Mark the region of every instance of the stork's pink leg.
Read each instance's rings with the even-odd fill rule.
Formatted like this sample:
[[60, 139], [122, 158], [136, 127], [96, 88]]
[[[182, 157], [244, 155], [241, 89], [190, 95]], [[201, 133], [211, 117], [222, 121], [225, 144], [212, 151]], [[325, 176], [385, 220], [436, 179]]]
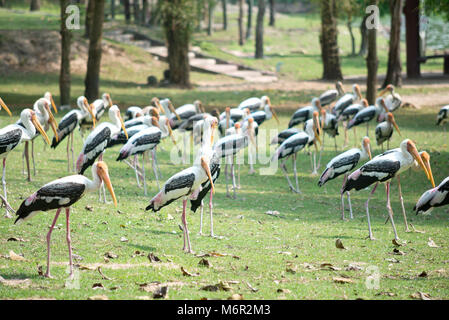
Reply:
[[350, 219], [353, 219], [353, 214], [351, 202], [350, 196], [350, 192], [348, 190], [347, 194], [348, 204], [350, 212]]
[[74, 139], [73, 130], [69, 136], [70, 138], [71, 136], [71, 146], [72, 162], [73, 172], [76, 172], [75, 162], [74, 153]]
[[27, 140], [25, 143], [25, 157], [27, 168], [27, 181], [31, 181], [30, 165], [29, 160], [29, 143]]
[[204, 202], [202, 199], [200, 209], [200, 226], [199, 235], [202, 235], [203, 218], [204, 206]]
[[389, 215], [390, 220], [392, 225], [396, 241], [397, 240], [399, 240], [395, 226], [393, 218], [393, 213], [390, 201], [390, 182], [389, 180], [386, 184], [387, 200], [387, 208]]
[[53, 278], [50, 273], [50, 246], [51, 234], [53, 230], [62, 208], [58, 208], [56, 212], [55, 216], [49, 231], [48, 231], [46, 239], [47, 241], [47, 270], [44, 277]]
[[210, 192], [209, 206], [210, 212], [210, 231], [211, 237], [218, 237], [214, 234], [213, 227], [213, 198], [212, 189]]
[[70, 220], [69, 222], [70, 214], [70, 208], [68, 207], [65, 209], [66, 213], [66, 238], [68, 246], [69, 256], [70, 275], [70, 277], [73, 277], [73, 267], [72, 252], [71, 243], [70, 224]]
[[156, 160], [156, 152], [155, 148], [151, 151], [152, 155], [152, 163], [153, 169], [155, 176], [157, 184], [158, 189], [160, 189], [160, 187], [158, 175], [158, 166]]
[[69, 150], [70, 138], [70, 134], [67, 141], [66, 153], [67, 151], [67, 171], [70, 172], [70, 157]]
[[347, 179], [348, 176], [346, 172], [344, 175], [343, 184], [341, 192], [341, 219], [344, 220], [344, 194], [343, 187], [345, 186]]
[[12, 216], [9, 211], [8, 208], [7, 199], [6, 182], [6, 158], [3, 158], [3, 168], [2, 181], [4, 197], [5, 204], [6, 210], [5, 217], [8, 218], [12, 218]]
[[370, 240], [375, 240], [375, 238], [373, 236], [373, 235], [370, 222], [369, 207], [369, 202], [372, 196], [376, 190], [377, 186], [378, 186], [378, 182], [377, 181], [371, 192], [365, 204], [367, 215], [367, 219], [369, 231], [369, 236]]
[[31, 140], [31, 155], [33, 167], [33, 175], [36, 176], [36, 169], [35, 165], [34, 152], [34, 140]]
[[183, 207], [182, 220], [184, 232], [184, 241], [185, 245], [187, 242], [187, 249], [184, 244], [184, 251], [189, 253], [193, 253], [191, 249], [191, 245], [190, 241], [188, 228], [187, 225], [186, 213], [187, 199], [185, 199], [187, 198], [183, 199]]
[[410, 228], [409, 230], [406, 214], [406, 212], [403, 200], [402, 192], [401, 190], [400, 177], [401, 176], [397, 175], [398, 188], [400, 201], [401, 203], [402, 211], [404, 219], [405, 226], [405, 230], [406, 232], [410, 232]]

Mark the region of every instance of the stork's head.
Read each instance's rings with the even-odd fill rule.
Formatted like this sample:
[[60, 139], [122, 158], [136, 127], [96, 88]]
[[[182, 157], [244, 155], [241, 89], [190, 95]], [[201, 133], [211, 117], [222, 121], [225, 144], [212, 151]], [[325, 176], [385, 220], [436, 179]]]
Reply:
[[47, 144], [50, 144], [50, 141], [45, 131], [38, 120], [35, 111], [34, 111], [30, 109], [24, 109], [21, 113], [21, 117], [22, 123], [31, 123], [40, 133], [43, 137]]
[[48, 99], [50, 101], [54, 111], [57, 115], [58, 111], [54, 101], [51, 93], [47, 91], [44, 95], [44, 98]]
[[362, 140], [362, 147], [368, 155], [370, 160], [372, 157], [370, 145], [370, 141], [369, 137], [365, 136]]
[[358, 84], [354, 84], [353, 86], [353, 90], [354, 94], [359, 98], [357, 99], [362, 99], [362, 96], [360, 86]]
[[110, 193], [114, 203], [115, 207], [117, 207], [117, 201], [112, 184], [110, 180], [108, 169], [108, 167], [104, 161], [99, 161], [94, 164], [92, 168], [93, 174], [94, 176], [97, 175], [101, 182], [104, 182], [104, 184], [107, 188]]
[[6, 110], [10, 117], [11, 116], [12, 116], [11, 112], [7, 106], [1, 98], [0, 99], [0, 111], [2, 108]]
[[152, 107], [149, 111], [149, 115], [153, 117], [156, 117], [158, 119], [160, 118], [160, 114], [158, 110], [159, 109], [153, 108]]
[[199, 100], [195, 100], [197, 101], [193, 101], [195, 102], [193, 103], [197, 111], [197, 113], [203, 113], [205, 112], [201, 101]]
[[362, 99], [362, 101], [361, 101], [363, 106], [365, 107], [365, 108], [369, 106], [368, 100], [366, 99]]
[[390, 112], [388, 112], [387, 115], [387, 121], [392, 124], [397, 131], [400, 136], [402, 136], [398, 126], [395, 120], [394, 115]]
[[405, 146], [406, 151], [410, 154], [417, 163], [423, 170], [426, 174], [426, 175], [430, 182], [431, 180], [432, 182], [433, 178], [429, 172], [420, 154], [419, 154], [415, 144], [412, 140], [408, 139], [405, 139], [401, 144], [401, 148], [403, 151]]
[[344, 93], [343, 86], [341, 81], [337, 81], [336, 84], [336, 88], [339, 94], [342, 95]]
[[319, 110], [323, 109], [322, 108], [321, 103], [319, 98], [316, 97], [312, 99], [312, 106]]
[[152, 97], [151, 104], [153, 104], [160, 112], [165, 113], [165, 111], [161, 104], [159, 99], [156, 97], [154, 97], [153, 99]]
[[110, 107], [109, 111], [109, 115], [110, 119], [118, 125], [120, 125], [125, 134], [127, 140], [128, 138], [128, 134], [125, 127], [123, 119], [122, 119], [119, 107], [116, 105], [114, 105]]
[[110, 107], [113, 105], [112, 100], [109, 93], [104, 93], [102, 96], [102, 98], [106, 105]]
[[47, 113], [48, 115], [48, 122], [50, 125], [54, 134], [56, 141], [58, 142], [59, 139], [57, 129], [58, 126], [56, 121], [54, 117], [50, 108], [50, 102], [48, 99], [44, 99], [43, 107]]

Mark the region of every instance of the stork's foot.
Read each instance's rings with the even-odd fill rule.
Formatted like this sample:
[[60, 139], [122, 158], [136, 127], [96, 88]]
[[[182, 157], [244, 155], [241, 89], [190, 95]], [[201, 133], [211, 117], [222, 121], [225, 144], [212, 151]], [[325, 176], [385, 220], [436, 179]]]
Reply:
[[290, 186], [290, 190], [295, 193], [299, 194], [303, 193], [298, 189], [296, 189]]
[[216, 239], [220, 240], [226, 238], [223, 236], [219, 236], [212, 233], [211, 233], [210, 237]]
[[412, 232], [419, 233], [425, 233], [425, 231], [422, 231], [415, 228], [413, 224], [409, 223], [413, 230]]
[[314, 171], [310, 174], [313, 176], [318, 176], [318, 175], [317, 171]]
[[50, 279], [54, 279], [56, 278], [52, 276], [49, 271], [47, 271], [44, 276], [45, 277]]
[[186, 248], [185, 247], [184, 252], [190, 254], [195, 254], [195, 252], [191, 249]]
[[370, 235], [365, 238], [368, 239], [372, 241], [377, 240], [373, 235]]
[[407, 233], [409, 233], [414, 232], [407, 227], [405, 229], [406, 234]]
[[12, 218], [15, 213], [15, 212], [4, 197], [0, 195], [1, 207], [5, 207], [5, 218]]

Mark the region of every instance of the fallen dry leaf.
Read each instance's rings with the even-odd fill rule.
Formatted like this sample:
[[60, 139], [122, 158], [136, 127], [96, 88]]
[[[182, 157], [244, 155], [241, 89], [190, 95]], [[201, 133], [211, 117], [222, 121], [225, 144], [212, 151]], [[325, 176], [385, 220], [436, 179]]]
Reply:
[[398, 246], [398, 247], [403, 245], [400, 243], [395, 239], [392, 240], [393, 245]]
[[168, 214], [167, 215], [167, 220], [173, 220], [174, 218], [172, 215]]
[[185, 268], [181, 266], [181, 270], [184, 276], [194, 277], [199, 276], [199, 273], [192, 273], [188, 272]]
[[328, 263], [322, 263], [320, 266], [320, 268], [326, 270], [337, 271], [341, 270], [341, 268], [333, 266], [332, 264]]
[[392, 263], [399, 263], [401, 262], [397, 259], [393, 258], [386, 258], [385, 260]]
[[418, 276], [419, 277], [424, 278], [428, 276], [427, 272], [426, 271], [422, 271]]
[[129, 240], [125, 237], [121, 237], [120, 240], [122, 242], [128, 242]]
[[92, 212], [93, 211], [93, 207], [89, 205], [86, 205], [85, 208], [85, 210]]
[[347, 271], [359, 271], [363, 269], [359, 266], [355, 264], [350, 264], [344, 269]]
[[153, 298], [156, 299], [167, 298], [168, 296], [168, 286], [159, 286], [153, 293]]
[[291, 293], [291, 290], [287, 289], [283, 289], [279, 288], [278, 290], [277, 288], [277, 293], [288, 293], [286, 294]]
[[111, 252], [106, 252], [104, 256], [105, 258], [110, 259], [114, 259], [118, 258], [118, 255], [115, 254]]
[[428, 243], [427, 243], [429, 247], [435, 248], [439, 248], [441, 246], [438, 246], [430, 237], [428, 240]]
[[410, 297], [414, 299], [427, 300], [431, 300], [430, 295], [427, 293], [420, 292], [416, 292], [410, 295]]
[[151, 252], [148, 255], [148, 260], [149, 258], [150, 262], [154, 263], [155, 262], [161, 262], [161, 259], [155, 255]]
[[7, 241], [11, 241], [24, 242], [29, 242], [29, 240], [26, 240], [22, 238], [12, 237], [11, 237], [7, 239]]
[[405, 255], [405, 252], [402, 251], [396, 248], [393, 249], [393, 254], [396, 255]]
[[0, 276], [0, 283], [3, 285], [13, 287], [17, 287], [23, 289], [28, 288], [31, 284], [31, 280], [29, 279], [5, 279]]
[[213, 266], [212, 265], [207, 259], [204, 258], [200, 260], [198, 264], [201, 266], [204, 266], [209, 268]]
[[343, 244], [341, 240], [342, 239], [337, 238], [335, 244], [336, 248], [341, 249], [346, 249]]
[[103, 274], [102, 270], [100, 266], [98, 266], [97, 270], [101, 276], [103, 278], [101, 279], [108, 280], [112, 280], [112, 279]]
[[333, 281], [336, 283], [344, 284], [347, 283], [351, 283], [355, 282], [351, 279], [343, 277], [333, 277]]
[[257, 292], [258, 290], [259, 289], [253, 287], [253, 285], [252, 287], [248, 281], [245, 281], [245, 282], [249, 289], [253, 292]]
[[92, 289], [103, 289], [101, 290], [105, 289], [103, 285], [101, 284], [103, 283], [95, 283], [92, 285]]
[[15, 261], [26, 261], [26, 259], [22, 256], [15, 253], [14, 251], [10, 250], [9, 253], [9, 259]]
[[297, 271], [297, 266], [295, 265], [288, 265], [286, 268], [286, 272], [293, 274], [295, 274]]
[[375, 295], [377, 296], [382, 295], [387, 296], [391, 296], [389, 297], [396, 296], [396, 294], [392, 292], [380, 292]]
[[92, 270], [90, 271], [96, 270], [96, 268], [91, 266], [79, 265], [76, 266], [80, 269], [78, 270]]
[[265, 214], [273, 216], [275, 216], [279, 217], [280, 213], [278, 211], [274, 210], [275, 211], [270, 210], [266, 212], [265, 213]]
[[244, 300], [243, 295], [241, 294], [234, 294], [229, 297], [228, 296], [228, 300]]

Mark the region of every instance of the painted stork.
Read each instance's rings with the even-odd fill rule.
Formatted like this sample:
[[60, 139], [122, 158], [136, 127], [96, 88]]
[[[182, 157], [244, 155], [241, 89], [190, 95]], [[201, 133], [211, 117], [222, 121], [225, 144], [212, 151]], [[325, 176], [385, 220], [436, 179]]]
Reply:
[[281, 144], [287, 139], [293, 135], [299, 133], [301, 130], [297, 128], [289, 128], [282, 131], [275, 137], [274, 137], [270, 143], [272, 145], [279, 144], [279, 145]]
[[53, 138], [51, 146], [52, 148], [56, 148], [66, 137], [68, 137], [66, 150], [67, 154], [67, 169], [70, 173], [70, 162], [69, 146], [70, 146], [72, 158], [73, 167], [73, 171], [75, 171], [74, 144], [74, 132], [75, 128], [80, 126], [82, 120], [90, 115], [93, 120], [93, 125], [95, 128], [95, 116], [94, 111], [92, 105], [89, 105], [87, 100], [84, 96], [80, 96], [77, 100], [77, 105], [80, 110], [73, 110], [69, 112], [63, 117], [58, 125], [57, 132]]
[[401, 107], [402, 103], [402, 99], [400, 95], [399, 94], [395, 92], [395, 88], [393, 85], [389, 84], [379, 95], [380, 97], [384, 97], [389, 91], [390, 94], [385, 97], [385, 103], [389, 111], [390, 112], [394, 112]]
[[84, 196], [88, 192], [92, 192], [98, 189], [104, 183], [111, 194], [115, 206], [117, 206], [117, 202], [111, 182], [109, 177], [108, 168], [105, 162], [99, 161], [92, 166], [92, 171], [93, 181], [82, 175], [73, 175], [58, 179], [48, 183], [43, 186], [37, 191], [23, 201], [16, 213], [17, 217], [15, 221], [18, 224], [29, 219], [39, 212], [56, 209], [56, 213], [46, 237], [47, 243], [47, 269], [44, 277], [52, 278], [50, 271], [50, 247], [51, 235], [62, 208], [65, 208], [66, 218], [66, 238], [68, 246], [69, 256], [70, 276], [73, 276], [73, 266], [70, 227], [70, 207]]
[[369, 136], [369, 122], [374, 119], [375, 119], [380, 115], [382, 111], [389, 112], [389, 111], [385, 104], [385, 100], [379, 96], [376, 101], [376, 105], [372, 105], [364, 108], [357, 113], [349, 122], [347, 128], [348, 130], [355, 126], [365, 123], [367, 124], [367, 131], [366, 135]]
[[175, 109], [175, 111], [170, 117], [170, 124], [173, 130], [177, 129], [183, 122], [187, 120], [191, 117], [197, 114], [204, 113], [205, 113], [201, 101], [197, 100], [192, 104], [186, 104], [179, 107]]
[[[281, 159], [284, 159], [280, 166], [283, 170], [288, 183], [291, 190], [296, 193], [300, 193], [297, 174], [296, 163], [296, 158], [297, 152], [301, 150], [310, 143], [313, 143], [316, 147], [316, 142], [317, 140], [321, 143], [319, 136], [319, 128], [320, 128], [318, 112], [314, 112], [312, 117], [313, 121], [313, 126], [308, 126], [305, 131], [300, 132], [290, 137], [283, 142], [276, 151], [271, 161], [277, 161]], [[293, 162], [293, 169], [296, 185], [296, 189], [292, 184], [289, 179], [288, 174], [285, 163], [290, 156], [292, 156]]]
[[256, 111], [260, 109], [265, 109], [266, 105], [271, 105], [270, 98], [267, 96], [263, 96], [260, 98], [255, 97], [249, 98], [241, 102], [237, 108], [242, 110], [249, 109], [251, 113]]
[[[371, 159], [370, 141], [368, 137], [364, 137], [362, 140], [361, 147], [360, 149], [356, 148], [351, 149], [344, 152], [333, 158], [327, 165], [318, 182], [318, 186], [321, 187], [328, 181], [336, 178], [341, 175], [344, 175], [343, 185], [345, 185], [349, 172], [353, 170], [358, 164], [362, 160]], [[350, 213], [350, 218], [353, 219], [353, 215], [351, 202], [350, 197], [350, 192], [346, 191]], [[344, 220], [344, 193], [341, 193], [341, 208], [342, 220]]]
[[58, 110], [55, 104], [53, 97], [51, 93], [47, 91], [47, 93], [46, 91], [43, 98], [48, 99], [46, 100], [50, 101], [51, 105], [53, 109], [56, 114], [58, 113]]
[[222, 113], [219, 118], [218, 129], [220, 134], [220, 138], [226, 135], [226, 130], [234, 126], [235, 123], [243, 118], [243, 110], [237, 109], [237, 110], [242, 112], [242, 117], [239, 118], [235, 120], [232, 119], [231, 111], [231, 107], [226, 107], [225, 112]]
[[413, 209], [417, 214], [422, 213], [429, 213], [436, 207], [440, 207], [449, 204], [449, 176], [441, 182], [439, 186], [426, 191], [421, 196], [416, 204]]
[[398, 182], [398, 188], [406, 229], [409, 232], [400, 184], [400, 173], [415, 165], [415, 160], [425, 173], [427, 177], [434, 187], [433, 177], [430, 170], [430, 159], [424, 159], [424, 162], [415, 145], [410, 139], [406, 139], [400, 144], [400, 148], [389, 150], [375, 157], [366, 163], [360, 168], [352, 173], [348, 178], [341, 191], [343, 193], [352, 189], [361, 190], [375, 183], [375, 184], [365, 204], [367, 215], [369, 234], [369, 239], [374, 240], [373, 234], [371, 228], [369, 210], [369, 200], [374, 193], [379, 183], [386, 183], [387, 203], [387, 208], [389, 216], [393, 229], [396, 241], [399, 239], [397, 233], [393, 218], [393, 213], [390, 201], [390, 184], [392, 179], [396, 177]]
[[[237, 190], [235, 175], [235, 163], [234, 159], [236, 154], [241, 150], [248, 146], [248, 140], [255, 144], [254, 130], [252, 128], [255, 122], [251, 117], [248, 121], [248, 130], [244, 131], [242, 129], [240, 133], [233, 134], [223, 137], [218, 140], [214, 146], [214, 150], [216, 151], [218, 156], [225, 159], [226, 165], [230, 161], [231, 169], [231, 175], [233, 187], [233, 198], [236, 199], [236, 188]], [[226, 188], [227, 192], [226, 196], [230, 197], [228, 186], [228, 182], [226, 173], [225, 171]]]
[[320, 95], [319, 99], [321, 106], [327, 106], [339, 98], [337, 97], [343, 96], [344, 92], [342, 84], [339, 80], [335, 85], [337, 89], [333, 89], [325, 91], [324, 93]]
[[[149, 127], [142, 130], [136, 134], [131, 137], [126, 144], [122, 147], [116, 160], [117, 161], [125, 160], [130, 156], [142, 154], [142, 171], [143, 175], [144, 195], [147, 196], [146, 176], [144, 163], [145, 161], [145, 155], [152, 151], [153, 169], [157, 184], [159, 190], [160, 189], [156, 162], [154, 154], [156, 146], [160, 143], [162, 136], [162, 132], [158, 126]], [[137, 168], [136, 170], [136, 177], [138, 180]]]
[[[104, 93], [101, 99], [97, 99], [93, 102], [91, 107], [94, 112], [95, 117], [97, 122], [98, 122], [104, 113], [107, 108], [112, 106], [112, 101], [110, 96], [108, 93]], [[84, 137], [84, 131], [93, 127], [93, 117], [89, 114], [81, 120], [80, 127], [80, 132], [82, 137]]]
[[[351, 120], [356, 114], [364, 108], [368, 107], [369, 105], [367, 100], [362, 98], [361, 103], [353, 104], [344, 109], [342, 113], [339, 116], [337, 120], [343, 122], [345, 139], [344, 146], [348, 146], [348, 136], [347, 131], [348, 131], [347, 127], [348, 125], [347, 121]], [[353, 128], [355, 141], [357, 141], [356, 125]]]
[[[127, 136], [123, 130], [112, 136], [108, 144], [108, 148], [117, 145], [121, 144], [125, 144], [129, 139], [142, 130], [149, 127], [159, 127], [159, 122], [156, 116], [144, 116], [137, 118], [133, 119], [123, 122], [127, 133]], [[132, 121], [132, 123], [129, 122]]]
[[153, 121], [152, 119], [153, 117], [157, 119], [158, 122], [160, 117], [160, 116], [158, 111], [156, 109], [152, 109], [149, 113], [148, 115], [145, 115], [128, 120], [124, 122], [124, 125], [126, 129], [130, 129], [134, 126], [144, 125], [151, 126]]
[[289, 123], [288, 128], [291, 128], [310, 119], [312, 119], [312, 116], [315, 111], [320, 112], [321, 112], [322, 109], [320, 101], [318, 98], [313, 98], [312, 101], [312, 105], [310, 106], [302, 107], [297, 110], [293, 115]]
[[[246, 114], [246, 109], [233, 108], [227, 107], [224, 112], [222, 112], [219, 116], [219, 121], [221, 122], [225, 120], [226, 120], [227, 112], [228, 108], [229, 110], [229, 116], [232, 122], [236, 123], [236, 122], [240, 121], [244, 118], [247, 113]], [[232, 126], [231, 124], [230, 128]]]
[[437, 116], [437, 120], [436, 125], [442, 125], [446, 122], [449, 121], [449, 105], [446, 105], [441, 108]]
[[278, 124], [279, 126], [279, 120], [275, 111], [270, 102], [270, 100], [268, 100], [268, 101], [264, 106], [264, 110], [261, 110], [253, 112], [250, 115], [259, 126], [264, 122], [274, 117]]
[[185, 169], [169, 178], [157, 195], [152, 198], [145, 210], [151, 210], [155, 212], [175, 201], [183, 196], [183, 211], [181, 219], [183, 226], [184, 245], [183, 250], [189, 253], [193, 253], [190, 241], [189, 233], [187, 225], [186, 213], [187, 199], [188, 195], [191, 199], [196, 199], [201, 190], [201, 186], [205, 181], [209, 180], [211, 187], [211, 192], [214, 193], [214, 187], [213, 180], [210, 169], [210, 163], [214, 152], [211, 146], [214, 136], [214, 129], [218, 123], [216, 118], [212, 117], [204, 121], [203, 135], [203, 143], [201, 150], [192, 167]]
[[387, 115], [387, 117], [386, 121], [380, 123], [376, 126], [375, 131], [376, 138], [377, 144], [382, 146], [382, 152], [383, 150], [383, 145], [386, 140], [387, 142], [387, 151], [389, 148], [389, 143], [391, 138], [393, 134], [393, 128], [395, 128], [399, 135], [402, 136], [400, 132], [399, 128], [392, 113], [390, 111]]
[[[21, 121], [21, 125], [17, 124], [12, 124], [0, 129], [0, 157], [3, 158], [3, 171], [2, 180], [4, 197], [7, 201], [6, 180], [6, 159], [10, 151], [17, 147], [22, 142], [30, 141], [36, 135], [36, 128], [41, 134], [47, 143], [51, 144], [48, 137], [38, 120], [35, 111], [30, 109], [23, 109], [20, 116]], [[29, 164], [28, 152], [26, 153], [26, 159]], [[11, 217], [7, 210], [6, 216]]]
[[[124, 126], [124, 123], [120, 114], [120, 110], [117, 105], [114, 105], [109, 108], [109, 117], [112, 122], [103, 122], [94, 129], [85, 140], [82, 150], [79, 155], [76, 164], [78, 173], [83, 174], [86, 169], [93, 164], [96, 159], [100, 156], [100, 162], [102, 159], [102, 155], [113, 135], [117, 134], [122, 128], [127, 136], [127, 132]], [[104, 201], [106, 204], [106, 195], [103, 185], [102, 189], [103, 191]], [[101, 189], [100, 191], [100, 201], [101, 199]]]
[[354, 92], [345, 94], [340, 98], [338, 100], [332, 109], [332, 113], [338, 118], [346, 108], [353, 104], [362, 99], [361, 91], [359, 86], [358, 84], [354, 84], [352, 88]]
[[2, 99], [0, 97], [0, 110], [3, 109], [7, 110], [5, 111], [9, 114], [10, 118], [12, 115], [11, 111], [9, 109]]
[[[57, 135], [57, 124], [55, 119], [52, 113], [50, 108], [51, 102], [48, 98], [39, 98], [34, 104], [33, 109], [39, 122], [46, 132], [48, 131], [49, 127], [51, 127], [55, 135]], [[31, 140], [31, 156], [33, 167], [33, 171], [35, 177], [36, 171], [34, 155], [34, 141], [39, 135], [38, 130]], [[26, 152], [28, 152], [28, 146], [30, 142], [26, 141], [24, 150], [22, 158], [23, 162], [25, 158], [27, 158]], [[27, 161], [27, 167], [28, 181], [31, 181], [30, 169]], [[21, 125], [21, 121], [20, 118], [17, 122], [17, 124]]]

